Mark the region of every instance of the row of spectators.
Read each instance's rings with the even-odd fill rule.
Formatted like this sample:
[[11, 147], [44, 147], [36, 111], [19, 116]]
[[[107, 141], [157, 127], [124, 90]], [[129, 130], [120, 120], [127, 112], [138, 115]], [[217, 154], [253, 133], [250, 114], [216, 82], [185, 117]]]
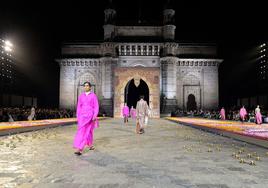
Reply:
[[[211, 119], [221, 119], [220, 110], [197, 110], [187, 111], [179, 109], [177, 109], [171, 113], [171, 116], [176, 117], [199, 117]], [[239, 111], [239, 109], [234, 107], [234, 108], [227, 110], [225, 110], [226, 116], [226, 120], [241, 121]], [[249, 109], [245, 119], [248, 122], [255, 122], [255, 110], [253, 109]], [[264, 123], [268, 123], [268, 112], [266, 111], [262, 111], [262, 118]]]
[[[48, 109], [29, 107], [23, 107], [21, 108], [0, 108], [0, 122], [8, 122], [17, 121], [34, 120], [51, 119], [64, 118], [68, 118], [75, 117], [75, 112], [71, 110], [67, 109]], [[171, 116], [176, 117], [198, 117], [212, 119], [221, 119], [220, 111], [218, 110], [198, 110], [186, 111], [181, 109], [177, 109], [171, 113]], [[239, 109], [235, 108], [231, 108], [233, 109], [225, 110], [226, 116], [226, 120], [232, 120], [237, 121], [241, 120], [240, 118]], [[250, 111], [249, 109], [245, 119], [248, 122], [255, 122], [255, 112], [252, 108]], [[263, 121], [261, 122], [268, 123], [268, 112], [266, 111], [262, 111], [262, 115]]]
[[69, 118], [74, 117], [74, 113], [72, 110], [64, 109], [47, 109], [30, 107], [24, 107], [20, 108], [0, 108], [0, 122], [6, 122], [32, 120], [50, 119], [65, 118]]

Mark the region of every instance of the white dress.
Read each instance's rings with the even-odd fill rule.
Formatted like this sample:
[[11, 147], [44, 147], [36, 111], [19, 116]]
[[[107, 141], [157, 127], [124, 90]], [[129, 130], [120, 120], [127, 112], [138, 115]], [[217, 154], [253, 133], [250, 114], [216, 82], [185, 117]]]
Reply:
[[33, 106], [31, 109], [31, 112], [29, 116], [28, 115], [28, 120], [31, 121], [35, 118], [35, 108]]

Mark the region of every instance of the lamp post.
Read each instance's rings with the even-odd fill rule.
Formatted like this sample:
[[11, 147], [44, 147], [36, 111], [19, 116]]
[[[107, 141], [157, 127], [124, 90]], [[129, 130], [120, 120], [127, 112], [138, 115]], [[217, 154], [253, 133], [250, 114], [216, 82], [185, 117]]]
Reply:
[[[0, 100], [0, 104], [3, 105], [3, 95], [6, 94], [10, 94], [13, 83], [14, 68], [12, 57], [13, 48], [13, 44], [8, 40], [6, 40], [0, 39], [0, 87], [1, 93]], [[10, 95], [9, 97], [9, 101], [4, 105], [9, 105], [10, 101]]]
[[268, 45], [267, 47], [268, 43], [266, 42], [265, 42], [261, 44], [258, 49], [259, 49], [258, 67], [258, 85], [257, 83], [258, 89], [258, 95], [266, 96], [266, 100], [264, 100], [259, 97], [257, 99], [258, 103], [262, 103], [262, 104], [266, 109], [268, 106], [268, 102], [264, 102], [268, 100], [268, 92], [267, 94], [268, 85], [267, 81], [268, 81]]
[[268, 73], [267, 66], [267, 47], [266, 43], [264, 43], [260, 45], [260, 57], [259, 72], [260, 79], [263, 81], [266, 81], [268, 77], [267, 71]]

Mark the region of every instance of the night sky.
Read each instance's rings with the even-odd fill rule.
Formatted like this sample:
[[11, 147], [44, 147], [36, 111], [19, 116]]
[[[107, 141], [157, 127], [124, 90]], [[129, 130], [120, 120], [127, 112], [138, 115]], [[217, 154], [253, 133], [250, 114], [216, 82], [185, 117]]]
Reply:
[[[15, 45], [14, 50], [14, 56], [18, 70], [24, 75], [26, 81], [22, 83], [25, 89], [23, 89], [26, 94], [38, 96], [40, 106], [58, 107], [59, 83], [59, 65], [53, 60], [60, 56], [60, 47], [63, 42], [88, 41], [101, 41], [103, 38], [103, 11], [107, 3], [103, 0], [93, 1], [86, 0], [82, 1], [75, 1], [62, 1], [56, 5], [54, 1], [37, 1], [33, 2], [21, 1], [15, 1], [1, 2], [0, 11], [0, 37], [4, 39], [9, 39]], [[225, 59], [224, 63], [220, 66], [220, 103], [226, 103], [231, 95], [241, 95], [246, 91], [253, 89], [256, 84], [254, 66], [254, 54], [256, 51], [256, 46], [267, 41], [267, 9], [263, 2], [256, 1], [252, 2], [234, 3], [234, 1], [219, 1], [175, 0], [171, 2], [176, 12], [176, 40], [179, 42], [214, 42], [218, 44], [219, 48], [219, 57]], [[137, 24], [139, 19], [144, 24], [156, 24], [160, 25], [162, 21], [162, 12], [165, 1], [159, 2], [152, 0], [137, 1], [119, 0], [113, 0], [115, 7], [119, 24]]]

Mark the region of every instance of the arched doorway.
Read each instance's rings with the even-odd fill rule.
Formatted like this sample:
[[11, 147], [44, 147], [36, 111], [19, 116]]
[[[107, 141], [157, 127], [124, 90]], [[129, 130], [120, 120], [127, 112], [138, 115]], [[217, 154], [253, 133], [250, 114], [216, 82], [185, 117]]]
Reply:
[[187, 105], [187, 110], [196, 110], [197, 108], [196, 99], [195, 101], [195, 96], [193, 94], [189, 94], [188, 96]]
[[148, 101], [152, 110], [152, 117], [157, 118], [161, 117], [160, 116], [160, 86], [159, 88], [160, 83], [159, 81], [160, 69], [157, 67], [135, 67], [131, 68], [127, 67], [128, 68], [122, 67], [116, 67], [114, 71], [114, 104], [114, 117], [121, 117], [122, 115], [122, 108], [124, 104], [125, 100], [127, 103], [126, 90], [126, 85], [127, 87], [127, 93], [131, 92], [130, 89], [133, 85], [133, 80], [131, 84], [131, 82], [134, 78], [134, 86], [136, 82], [136, 86], [137, 84], [137, 80], [139, 80], [142, 87], [144, 81], [147, 86], [150, 89], [147, 89], [148, 93], [149, 94], [143, 93]]
[[134, 78], [127, 83], [127, 84], [125, 88], [124, 99], [124, 103], [128, 103], [126, 104], [131, 108], [132, 105], [135, 109], [136, 107], [137, 101], [138, 101], [140, 96], [142, 95], [144, 96], [144, 100], [146, 100], [148, 105], [149, 105], [149, 88], [145, 81], [144, 82], [141, 78], [140, 81], [140, 82], [137, 87], [134, 82]]
[[95, 94], [96, 93], [96, 89], [95, 80], [93, 76], [93, 75], [90, 74], [90, 73], [86, 73], [82, 75], [79, 78], [77, 88], [77, 93], [76, 97], [78, 102], [78, 99], [81, 93], [84, 92], [84, 83], [86, 82], [90, 82], [91, 84], [91, 92], [92, 90]]

